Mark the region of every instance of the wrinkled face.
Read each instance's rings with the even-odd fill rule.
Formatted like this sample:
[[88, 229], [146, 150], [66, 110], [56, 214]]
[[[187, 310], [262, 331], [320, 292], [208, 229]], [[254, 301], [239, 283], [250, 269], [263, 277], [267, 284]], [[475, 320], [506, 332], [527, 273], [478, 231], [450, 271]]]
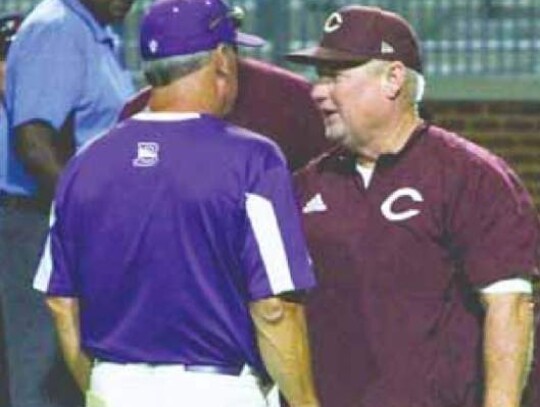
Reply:
[[103, 24], [117, 23], [122, 21], [130, 10], [132, 5], [136, 0], [81, 0], [87, 7], [99, 22]]
[[373, 68], [374, 60], [352, 68], [341, 69], [322, 67], [318, 68], [319, 81], [313, 87], [312, 95], [323, 115], [327, 138], [331, 141], [337, 142], [348, 148], [353, 150], [370, 144], [373, 133], [369, 130], [374, 129], [382, 119], [384, 103], [381, 75]]

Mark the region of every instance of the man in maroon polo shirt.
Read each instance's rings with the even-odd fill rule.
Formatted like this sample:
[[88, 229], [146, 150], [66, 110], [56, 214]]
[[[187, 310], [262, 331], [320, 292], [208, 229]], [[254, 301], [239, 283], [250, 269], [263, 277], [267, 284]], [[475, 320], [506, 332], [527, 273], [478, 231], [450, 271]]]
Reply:
[[519, 407], [530, 364], [533, 337], [532, 280], [537, 274], [538, 225], [531, 199], [514, 173], [500, 158], [449, 131], [423, 122], [416, 111], [423, 92], [422, 64], [416, 34], [401, 16], [376, 8], [349, 5], [329, 15], [320, 46], [288, 55], [291, 61], [316, 66], [320, 77], [312, 93], [323, 114], [327, 138], [341, 144], [303, 168], [296, 177], [310, 249], [319, 273], [319, 286], [308, 305], [314, 364], [322, 405], [341, 407]]

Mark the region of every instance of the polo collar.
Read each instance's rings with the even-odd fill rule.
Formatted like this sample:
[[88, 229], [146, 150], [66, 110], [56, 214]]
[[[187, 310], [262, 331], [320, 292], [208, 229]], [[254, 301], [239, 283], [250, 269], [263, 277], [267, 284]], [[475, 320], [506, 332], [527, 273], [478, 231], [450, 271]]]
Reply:
[[[323, 156], [319, 164], [319, 169], [323, 170], [327, 169], [343, 173], [356, 173], [356, 163], [357, 155], [354, 153], [341, 146], [336, 146]], [[405, 144], [398, 152], [383, 154], [377, 159], [377, 165], [391, 165], [396, 162], [410, 150], [422, 137], [428, 129], [430, 124], [424, 121], [415, 128]]]
[[65, 5], [67, 7], [71, 9], [76, 15], [80, 17], [93, 33], [94, 37], [97, 42], [115, 44], [115, 35], [110, 25], [103, 26], [99, 24], [99, 23], [89, 10], [78, 0], [61, 0]]
[[411, 135], [407, 140], [403, 147], [398, 151], [394, 153], [389, 153], [383, 154], [379, 157], [378, 162], [391, 163], [396, 161], [405, 154], [418, 142], [421, 137], [427, 130], [429, 126], [425, 121], [420, 122], [413, 131]]

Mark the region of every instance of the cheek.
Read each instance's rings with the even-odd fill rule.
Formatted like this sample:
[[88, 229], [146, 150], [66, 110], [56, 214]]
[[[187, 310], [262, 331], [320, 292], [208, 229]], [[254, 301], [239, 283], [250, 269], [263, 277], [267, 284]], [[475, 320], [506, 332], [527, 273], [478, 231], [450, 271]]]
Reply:
[[355, 116], [357, 116], [356, 112], [358, 111], [358, 95], [350, 88], [342, 88], [336, 87], [335, 91], [333, 92], [332, 97], [333, 101], [337, 108], [343, 121], [349, 123], [354, 120]]

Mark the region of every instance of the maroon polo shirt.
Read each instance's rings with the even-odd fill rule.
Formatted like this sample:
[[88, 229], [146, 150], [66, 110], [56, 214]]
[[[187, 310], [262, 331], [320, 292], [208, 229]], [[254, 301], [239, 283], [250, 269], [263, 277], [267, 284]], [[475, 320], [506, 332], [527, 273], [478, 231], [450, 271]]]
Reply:
[[434, 126], [420, 125], [399, 154], [380, 156], [370, 185], [366, 188], [355, 168], [355, 158], [339, 149], [323, 155], [299, 172], [296, 178], [310, 250], [318, 272], [318, 289], [313, 292], [308, 304], [308, 315], [311, 334], [315, 373], [322, 404], [334, 407], [478, 407], [482, 391], [481, 354], [482, 309], [474, 290], [502, 279], [532, 275], [536, 269], [536, 249], [538, 245], [538, 226], [531, 199], [516, 176], [501, 159], [456, 135]]
[[[320, 112], [311, 97], [311, 85], [302, 77], [284, 69], [268, 63], [242, 57], [239, 61], [238, 76], [239, 80], [239, 92], [234, 109], [227, 118], [230, 122], [266, 136], [277, 143], [287, 158], [290, 169], [295, 170], [306, 164], [311, 159], [324, 151], [329, 145], [324, 136], [324, 126]], [[120, 115], [119, 120], [123, 120], [144, 109], [150, 96], [150, 88], [145, 88], [126, 104]]]

